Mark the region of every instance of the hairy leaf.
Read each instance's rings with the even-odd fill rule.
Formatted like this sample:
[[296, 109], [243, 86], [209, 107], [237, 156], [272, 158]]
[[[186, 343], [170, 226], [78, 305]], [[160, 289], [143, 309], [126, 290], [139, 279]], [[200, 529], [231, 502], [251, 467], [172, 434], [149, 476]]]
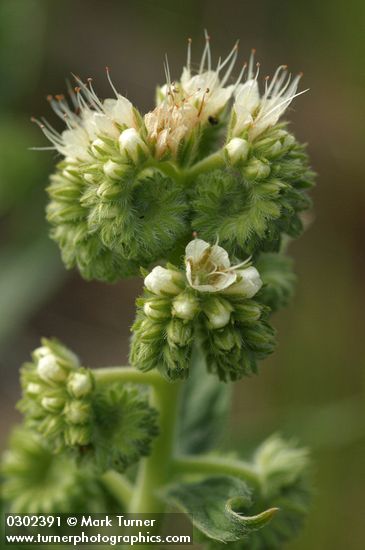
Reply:
[[229, 410], [231, 391], [231, 385], [221, 383], [217, 377], [207, 373], [206, 359], [200, 346], [196, 345], [193, 350], [189, 377], [184, 386], [179, 427], [179, 451], [186, 454], [204, 452], [214, 447], [222, 436]]
[[246, 537], [251, 533], [265, 526], [272, 518], [276, 512], [275, 507], [254, 515], [248, 515], [252, 503], [250, 490], [243, 481], [230, 476], [214, 476], [195, 483], [183, 483], [170, 486], [165, 489], [164, 494], [166, 500], [188, 514], [196, 528], [207, 537], [222, 542], [236, 541]]

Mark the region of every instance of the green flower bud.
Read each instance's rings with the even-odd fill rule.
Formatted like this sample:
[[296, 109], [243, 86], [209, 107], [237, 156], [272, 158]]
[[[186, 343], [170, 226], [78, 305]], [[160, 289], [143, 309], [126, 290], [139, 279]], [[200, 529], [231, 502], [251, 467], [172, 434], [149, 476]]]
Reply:
[[90, 419], [90, 412], [91, 414], [90, 404], [85, 402], [81, 400], [74, 400], [67, 403], [65, 410], [65, 416], [68, 423], [75, 424], [83, 424], [87, 423]]
[[249, 161], [248, 165], [244, 167], [243, 172], [245, 177], [250, 180], [258, 180], [265, 179], [269, 176], [270, 172], [270, 165], [267, 163], [255, 158], [253, 158]]
[[67, 384], [67, 388], [70, 394], [74, 397], [78, 399], [84, 397], [92, 393], [93, 387], [93, 382], [91, 372], [85, 370], [85, 372], [75, 372], [69, 375]]
[[101, 160], [105, 159], [106, 156], [112, 154], [112, 149], [109, 144], [106, 143], [103, 139], [99, 138], [96, 138], [91, 144], [91, 150], [93, 154], [97, 159], [101, 159]]
[[184, 320], [193, 320], [197, 314], [200, 308], [199, 300], [193, 295], [187, 292], [183, 292], [178, 295], [172, 302], [172, 314], [177, 317]]
[[192, 329], [191, 325], [181, 320], [177, 319], [172, 319], [167, 327], [167, 335], [169, 343], [175, 344], [181, 346], [185, 346], [190, 343], [192, 336]]
[[229, 323], [233, 307], [228, 301], [221, 298], [212, 297], [205, 301], [203, 306], [203, 310], [209, 321], [208, 326], [212, 329], [217, 329], [225, 327]]
[[218, 331], [214, 333], [213, 338], [214, 344], [219, 350], [227, 352], [232, 350], [237, 343], [237, 339], [234, 330], [227, 326], [223, 331]]
[[91, 430], [90, 426], [86, 425], [74, 425], [65, 427], [65, 436], [64, 434], [66, 445], [70, 447], [81, 447], [86, 446], [90, 443], [91, 439]]
[[120, 180], [124, 172], [128, 169], [125, 165], [115, 162], [110, 159], [103, 165], [103, 170], [106, 176], [110, 177], [112, 179], [116, 180]]
[[153, 298], [144, 302], [143, 308], [145, 315], [149, 318], [153, 320], [161, 320], [170, 317], [170, 307], [171, 307], [170, 303], [163, 299], [159, 299]]
[[60, 413], [63, 409], [65, 405], [65, 400], [61, 397], [48, 397], [46, 396], [41, 399], [41, 404], [44, 409], [48, 412], [52, 413], [53, 414]]

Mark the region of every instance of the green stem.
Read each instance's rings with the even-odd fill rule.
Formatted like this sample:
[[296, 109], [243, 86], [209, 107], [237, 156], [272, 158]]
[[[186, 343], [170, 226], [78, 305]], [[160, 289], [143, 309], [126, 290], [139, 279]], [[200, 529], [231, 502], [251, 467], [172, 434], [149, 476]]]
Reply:
[[189, 169], [185, 172], [185, 176], [189, 182], [201, 174], [207, 172], [214, 170], [221, 167], [225, 166], [225, 160], [224, 151], [220, 150], [207, 157], [194, 165]]
[[116, 499], [119, 502], [127, 508], [131, 500], [133, 493], [133, 487], [126, 477], [113, 470], [109, 470], [103, 474], [101, 480], [104, 485], [111, 495], [113, 495]]
[[149, 159], [143, 167], [143, 169], [153, 167], [151, 168], [155, 168], [167, 176], [171, 178], [175, 181], [181, 181], [182, 175], [181, 171], [172, 163], [168, 161], [158, 161], [154, 159]]
[[204, 475], [209, 474], [219, 474], [230, 475], [241, 478], [257, 488], [259, 485], [259, 478], [257, 473], [251, 464], [238, 460], [227, 459], [210, 456], [186, 456], [175, 458], [172, 465], [174, 474], [179, 476], [193, 474], [200, 474]]
[[165, 505], [158, 497], [157, 490], [171, 479], [171, 475], [177, 411], [179, 399], [178, 399], [181, 382], [170, 383], [160, 378], [161, 383], [151, 388], [151, 404], [159, 411], [160, 433], [153, 443], [152, 453], [149, 457], [142, 460], [140, 465], [135, 488], [129, 511], [131, 513], [161, 513], [165, 510]]
[[104, 368], [98, 368], [92, 370], [97, 384], [108, 384], [114, 382], [120, 381], [128, 383], [129, 382], [133, 383], [153, 386], [156, 385], [160, 385], [162, 380], [161, 376], [157, 371], [143, 372], [138, 370], [133, 367], [106, 367]]

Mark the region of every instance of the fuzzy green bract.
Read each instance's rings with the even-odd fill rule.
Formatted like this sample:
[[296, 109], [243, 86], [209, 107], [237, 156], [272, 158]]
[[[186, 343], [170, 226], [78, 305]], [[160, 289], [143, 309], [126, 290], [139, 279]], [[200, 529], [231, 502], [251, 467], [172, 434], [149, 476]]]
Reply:
[[129, 466], [136, 463], [141, 457], [149, 454], [152, 441], [158, 434], [157, 411], [149, 406], [147, 397], [136, 388], [126, 387], [122, 384], [116, 384], [111, 387], [103, 388], [96, 393], [93, 405], [94, 420], [93, 425], [92, 445], [88, 452], [102, 471], [112, 468], [118, 471], [123, 471]]
[[109, 509], [110, 498], [105, 492], [92, 465], [85, 465], [81, 469], [73, 458], [64, 454], [55, 455], [52, 449], [40, 435], [24, 427], [17, 427], [11, 435], [8, 449], [5, 453], [2, 461], [1, 472], [4, 482], [2, 488], [3, 499], [9, 504], [10, 513], [35, 514], [49, 514], [89, 512], [94, 513]]
[[313, 175], [308, 164], [308, 159], [303, 146], [298, 144], [291, 135], [282, 129], [273, 128], [252, 144], [249, 156], [244, 162], [213, 171], [199, 176], [192, 192], [193, 215], [192, 225], [202, 238], [213, 241], [218, 237], [222, 246], [239, 257], [245, 254], [256, 254], [260, 251], [278, 251], [283, 234], [298, 238], [304, 228], [299, 214], [311, 205], [305, 190], [313, 186]]
[[60, 245], [64, 262], [68, 268], [77, 267], [86, 279], [97, 279], [111, 282], [138, 273], [140, 266], [147, 266], [159, 259], [167, 256], [188, 230], [186, 219], [188, 208], [184, 191], [174, 180], [164, 175], [157, 169], [145, 169], [137, 170], [133, 167], [127, 168], [121, 176], [110, 178], [102, 171], [102, 165], [97, 164], [92, 173], [92, 180], [86, 180], [83, 171], [77, 167], [70, 168], [62, 161], [48, 189], [51, 200], [47, 208], [47, 217], [52, 227], [51, 236]]

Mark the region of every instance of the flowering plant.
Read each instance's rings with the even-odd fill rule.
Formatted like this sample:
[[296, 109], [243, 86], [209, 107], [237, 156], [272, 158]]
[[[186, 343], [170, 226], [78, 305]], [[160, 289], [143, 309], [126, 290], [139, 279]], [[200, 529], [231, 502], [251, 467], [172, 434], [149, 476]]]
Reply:
[[259, 90], [259, 64], [254, 62], [254, 51], [234, 82], [231, 75], [238, 59], [238, 45], [214, 69], [208, 35], [198, 71], [192, 69], [190, 40], [186, 65], [179, 80], [173, 81], [166, 61], [166, 84], [157, 88], [155, 109], [142, 116], [129, 100], [119, 94], [106, 71], [115, 99], [99, 100], [90, 77], [86, 82], [77, 76], [69, 101], [63, 96], [48, 96], [52, 108], [68, 127], [60, 134], [45, 120], [35, 120], [61, 158], [50, 181], [47, 217], [51, 225], [51, 237], [58, 243], [65, 266], [78, 268], [84, 278], [113, 282], [142, 271], [145, 291], [137, 301], [137, 313], [132, 332], [129, 367], [86, 369], [72, 352], [56, 340], [45, 339], [21, 371], [23, 396], [18, 406], [24, 415], [24, 426], [15, 430], [3, 463], [4, 494], [11, 512], [55, 512], [92, 509], [106, 510], [113, 498], [129, 512], [162, 512], [170, 504], [190, 515], [200, 542], [209, 548], [276, 549], [295, 534], [308, 509], [308, 451], [273, 435], [259, 447], [247, 461], [214, 451], [228, 405], [231, 382], [257, 372], [259, 362], [275, 350], [276, 339], [270, 315], [289, 302], [295, 282], [291, 262], [285, 252], [287, 242], [303, 231], [302, 212], [311, 205], [306, 192], [314, 183], [304, 146], [298, 143], [280, 118], [297, 95], [300, 75], [292, 79], [285, 66], [279, 66], [273, 77], [264, 79], [264, 91]]

